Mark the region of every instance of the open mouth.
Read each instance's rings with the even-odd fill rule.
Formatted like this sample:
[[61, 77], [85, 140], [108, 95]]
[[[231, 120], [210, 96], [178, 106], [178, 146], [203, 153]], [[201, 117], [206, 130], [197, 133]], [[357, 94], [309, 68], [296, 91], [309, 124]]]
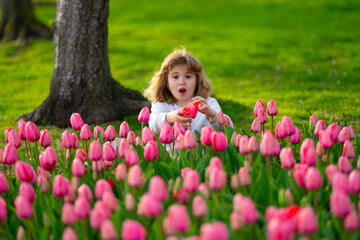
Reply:
[[186, 89], [184, 88], [182, 88], [178, 91], [182, 94], [184, 94], [186, 91]]

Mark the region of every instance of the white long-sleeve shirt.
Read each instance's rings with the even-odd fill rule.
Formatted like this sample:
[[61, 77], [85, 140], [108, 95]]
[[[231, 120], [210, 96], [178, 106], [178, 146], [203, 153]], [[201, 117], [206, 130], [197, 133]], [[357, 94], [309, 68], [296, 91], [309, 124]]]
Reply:
[[[165, 118], [166, 113], [176, 110], [183, 109], [176, 104], [171, 104], [163, 102], [153, 102], [151, 108], [150, 120], [149, 121], [149, 126], [152, 131], [156, 133], [160, 133], [161, 125]], [[221, 108], [216, 99], [209, 96], [206, 100], [208, 104], [216, 113], [215, 119], [209, 119], [202, 113], [198, 112], [196, 118], [192, 120], [191, 126], [191, 130], [200, 132], [202, 126], [211, 126], [215, 131], [219, 131], [221, 126], [217, 123], [217, 119], [216, 117], [219, 112]], [[231, 128], [233, 125], [230, 119]]]

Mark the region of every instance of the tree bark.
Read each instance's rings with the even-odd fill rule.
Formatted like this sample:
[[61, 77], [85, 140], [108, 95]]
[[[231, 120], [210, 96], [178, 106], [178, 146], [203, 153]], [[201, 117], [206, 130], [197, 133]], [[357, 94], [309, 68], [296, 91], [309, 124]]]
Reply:
[[4, 39], [5, 41], [9, 41], [18, 40], [27, 42], [30, 38], [39, 38], [52, 39], [52, 34], [50, 28], [46, 26], [42, 23], [36, 20], [34, 8], [31, 0], [0, 0], [2, 9], [2, 17], [0, 25], [0, 39]]
[[108, 36], [107, 23], [109, 11], [109, 0], [58, 0], [56, 20], [53, 25], [54, 37], [54, 70], [50, 85], [50, 94], [46, 100], [36, 109], [32, 113], [24, 115], [25, 119], [30, 120], [36, 123], [54, 125], [61, 127], [66, 127], [70, 125], [70, 117], [72, 113], [77, 112], [81, 115], [84, 121], [89, 124], [95, 124], [122, 119], [125, 115], [136, 114], [145, 106], [149, 106], [149, 102], [138, 92], [126, 89], [113, 79], [111, 75], [108, 56]]

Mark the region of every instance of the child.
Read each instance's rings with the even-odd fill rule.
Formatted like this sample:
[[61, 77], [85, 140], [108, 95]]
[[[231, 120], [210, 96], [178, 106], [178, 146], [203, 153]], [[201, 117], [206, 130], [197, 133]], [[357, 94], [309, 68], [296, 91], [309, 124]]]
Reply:
[[[220, 130], [220, 126], [217, 122], [217, 114], [221, 109], [216, 99], [211, 97], [212, 91], [211, 83], [204, 73], [201, 62], [184, 49], [180, 50], [176, 50], [167, 57], [162, 64], [161, 69], [155, 74], [150, 83], [150, 86], [145, 90], [144, 94], [152, 103], [149, 125], [151, 130], [156, 133], [160, 133], [162, 122], [165, 120], [172, 125], [177, 121], [186, 128], [191, 126], [191, 130], [200, 132], [202, 126], [206, 126], [210, 125], [216, 131]], [[195, 119], [180, 116], [185, 111], [181, 110], [191, 102], [199, 104], [199, 111]], [[230, 121], [231, 127], [232, 122]]]

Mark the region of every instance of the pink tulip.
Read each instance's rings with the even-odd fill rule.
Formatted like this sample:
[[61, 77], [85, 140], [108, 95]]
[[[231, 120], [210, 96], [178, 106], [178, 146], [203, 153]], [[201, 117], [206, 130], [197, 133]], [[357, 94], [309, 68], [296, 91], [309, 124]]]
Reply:
[[331, 148], [333, 145], [333, 143], [330, 137], [330, 136], [327, 131], [320, 131], [319, 134], [319, 141], [322, 147], [325, 149]]
[[149, 122], [150, 116], [150, 111], [148, 107], [143, 107], [145, 108], [142, 108], [138, 116], [138, 122], [147, 123]]
[[147, 235], [147, 233], [144, 227], [138, 222], [134, 220], [128, 219], [127, 219], [123, 222], [121, 230], [122, 238], [124, 240], [145, 240]]
[[159, 176], [153, 176], [150, 180], [148, 190], [149, 194], [153, 196], [157, 200], [162, 202], [166, 200], [168, 196], [167, 186], [164, 180]]
[[348, 179], [349, 185], [349, 192], [355, 194], [356, 194], [360, 193], [360, 172], [356, 170], [353, 170], [350, 174]]
[[240, 214], [242, 222], [247, 223], [253, 223], [258, 220], [258, 213], [254, 203], [250, 198], [242, 196], [241, 194], [236, 194], [233, 200], [233, 205], [234, 211], [238, 212]]
[[347, 140], [344, 145], [343, 150], [343, 151], [342, 155], [345, 156], [350, 159], [355, 157], [355, 152], [354, 148], [352, 144], [349, 140]]
[[236, 138], [236, 147], [239, 148], [240, 146], [240, 141], [242, 137], [241, 133], [240, 135], [239, 133]]
[[13, 144], [16, 148], [20, 148], [18, 147], [22, 146], [22, 142], [20, 137], [18, 133], [14, 130], [11, 130], [8, 137], [8, 143]]
[[210, 172], [209, 177], [209, 185], [211, 189], [216, 190], [220, 190], [226, 185], [227, 177], [227, 173], [222, 170], [214, 169], [214, 170]]
[[125, 157], [126, 153], [130, 147], [129, 142], [125, 139], [121, 139], [118, 146], [118, 153], [120, 157]]
[[130, 128], [127, 122], [125, 121], [123, 121], [120, 126], [119, 135], [122, 138], [126, 138], [128, 133], [129, 133], [130, 129]]
[[73, 140], [71, 134], [66, 130], [62, 133], [61, 138], [63, 147], [67, 149], [72, 148], [72, 142]]
[[351, 131], [349, 127], [345, 126], [340, 132], [338, 136], [338, 140], [340, 144], [341, 142], [342, 144], [346, 142], [347, 140], [351, 140]]
[[151, 195], [147, 193], [145, 193], [141, 198], [137, 208], [137, 213], [140, 217], [141, 216], [155, 217], [161, 214], [163, 210], [163, 208], [160, 201], [159, 201]]
[[148, 127], [144, 127], [142, 131], [142, 139], [145, 144], [146, 144], [150, 141], [156, 141], [155, 135], [154, 134]]
[[225, 224], [217, 221], [213, 224], [209, 223], [206, 223], [202, 225], [200, 231], [201, 239], [204, 240], [226, 240], [229, 238], [228, 234], [228, 230]]
[[321, 188], [322, 184], [322, 177], [318, 169], [314, 167], [310, 167], [307, 171], [305, 175], [305, 185], [306, 189], [311, 190], [317, 190]]
[[173, 196], [174, 200], [179, 202], [183, 204], [187, 204], [187, 203], [189, 199], [189, 194], [186, 190], [182, 188], [182, 189], [179, 190], [179, 192], [175, 192], [177, 191], [173, 190]]
[[285, 169], [289, 169], [293, 168], [295, 164], [295, 160], [293, 156], [292, 151], [290, 147], [286, 148], [283, 148], [280, 153], [280, 158], [281, 166]]
[[94, 137], [96, 141], [98, 138], [98, 134], [100, 131], [102, 138], [102, 140], [105, 140], [105, 133], [102, 127], [98, 126], [95, 126], [94, 131]]
[[302, 163], [306, 163], [308, 161], [306, 160], [308, 153], [307, 155], [307, 151], [309, 151], [309, 149], [314, 149], [315, 145], [314, 146], [314, 141], [310, 138], [308, 138], [304, 140], [300, 148], [300, 160]]
[[79, 113], [73, 113], [70, 118], [70, 122], [73, 129], [76, 130], [80, 130], [84, 124], [82, 119]]
[[5, 147], [3, 155], [3, 163], [6, 164], [11, 165], [15, 163], [18, 159], [18, 152], [15, 146], [14, 145], [9, 143]]
[[276, 104], [274, 100], [270, 100], [267, 105], [267, 114], [270, 116], [276, 116], [278, 114], [278, 110]]
[[40, 137], [39, 142], [40, 146], [45, 147], [51, 146], [52, 140], [52, 138], [49, 131], [47, 129], [40, 131]]
[[324, 156], [325, 152], [324, 148], [321, 146], [320, 142], [317, 142], [316, 147], [316, 152], [317, 156], [321, 157]]
[[150, 141], [145, 145], [144, 150], [144, 156], [145, 160], [149, 161], [153, 161], [153, 160], [158, 158], [159, 156], [158, 147], [155, 141]]
[[193, 200], [192, 205], [192, 211], [194, 216], [199, 218], [202, 217], [206, 216], [208, 212], [208, 208], [205, 200], [200, 196], [196, 196]]
[[95, 161], [99, 161], [101, 160], [103, 155], [102, 148], [99, 142], [95, 140], [95, 141], [92, 142], [89, 147], [89, 152], [88, 156], [90, 160]]
[[6, 129], [4, 134], [5, 136], [5, 142], [8, 143], [9, 143], [9, 140], [10, 132], [14, 130], [10, 127], [7, 129]]
[[187, 173], [184, 178], [183, 185], [183, 187], [186, 191], [191, 192], [197, 192], [200, 182], [200, 176], [198, 172], [193, 170], [192, 170], [188, 172]]
[[240, 186], [240, 180], [238, 174], [232, 174], [231, 179], [231, 185], [230, 183], [231, 189], [237, 190], [235, 189], [238, 189]]
[[19, 195], [20, 196], [17, 196], [14, 202], [15, 204], [15, 208], [17, 216], [21, 219], [27, 219], [32, 218], [33, 214], [34, 214], [33, 207], [29, 201], [24, 197]]
[[260, 151], [263, 156], [275, 156], [279, 155], [280, 151], [280, 146], [276, 139], [275, 140], [273, 133], [272, 134], [271, 130], [266, 130], [262, 138], [260, 145]]
[[125, 208], [127, 211], [131, 211], [134, 210], [135, 206], [134, 198], [133, 197], [131, 194], [132, 193], [126, 193], [125, 200]]
[[299, 187], [305, 187], [305, 179], [306, 173], [308, 169], [308, 166], [304, 164], [296, 164], [294, 169], [293, 176], [295, 180], [295, 181]]
[[188, 132], [187, 130], [184, 136], [184, 144], [186, 149], [189, 149], [197, 147], [198, 144], [197, 143], [194, 133], [188, 130]]
[[200, 183], [198, 190], [204, 197], [208, 199], [210, 196], [210, 195], [207, 185], [204, 183]]
[[312, 130], [314, 130], [316, 126], [317, 122], [317, 118], [315, 114], [313, 114], [310, 116], [309, 123], [309, 128]]
[[[127, 140], [129, 144], [133, 144], [138, 145], [140, 144], [136, 144], [136, 140], [135, 135], [133, 131], [129, 131], [128, 135], [127, 136]], [[139, 138], [141, 140], [138, 136], [137, 138]]]
[[72, 133], [71, 136], [71, 148], [76, 149], [79, 147], [79, 141], [76, 133]]
[[171, 205], [168, 209], [168, 216], [167, 216], [169, 223], [170, 227], [174, 232], [183, 233], [187, 232], [190, 226], [190, 220], [186, 207], [183, 205]]
[[268, 121], [265, 108], [260, 108], [258, 111], [257, 117], [262, 125], [263, 124], [264, 124], [268, 122]]
[[89, 217], [91, 209], [89, 201], [83, 196], [79, 196], [76, 200], [74, 206], [74, 211], [77, 217], [77, 218], [81, 219], [85, 219]]
[[84, 197], [88, 202], [92, 202], [93, 200], [93, 196], [92, 191], [88, 185], [84, 184], [82, 184], [78, 189], [78, 197]]
[[257, 140], [255, 136], [251, 136], [249, 140], [248, 147], [249, 154], [250, 153], [257, 152], [258, 150], [258, 144]]
[[19, 196], [21, 196], [28, 200], [31, 204], [35, 199], [36, 197], [35, 195], [35, 191], [31, 184], [30, 184], [26, 182], [22, 182], [20, 185], [19, 190]]
[[344, 229], [347, 231], [354, 231], [358, 230], [359, 226], [359, 218], [357, 212], [354, 210], [353, 210], [345, 217], [344, 222]]
[[70, 183], [68, 179], [61, 175], [56, 175], [53, 184], [53, 195], [54, 193], [55, 197], [60, 198], [64, 197], [68, 194], [70, 186]]
[[338, 141], [339, 129], [339, 125], [338, 127], [337, 122], [335, 122], [331, 124], [327, 127], [326, 131], [330, 138], [332, 142], [336, 142]]
[[136, 151], [132, 150], [128, 150], [126, 153], [125, 158], [126, 165], [127, 164], [131, 166], [135, 165], [139, 163], [139, 157]]
[[341, 191], [347, 194], [348, 194], [349, 190], [349, 183], [348, 176], [345, 174], [339, 171], [338, 171], [334, 173], [332, 177], [331, 184], [333, 188], [333, 191]]
[[213, 157], [210, 159], [209, 168], [213, 168], [221, 170], [223, 169], [223, 164], [221, 159], [215, 156], [216, 157]]
[[105, 191], [103, 194], [102, 198], [102, 202], [106, 205], [107, 208], [113, 212], [119, 209], [118, 199], [117, 201], [117, 199], [112, 191]]
[[341, 156], [338, 161], [338, 169], [342, 172], [346, 174], [350, 173], [352, 170], [352, 166], [348, 158], [344, 156]]
[[355, 137], [355, 132], [353, 126], [350, 124], [349, 126], [351, 139], [354, 139]]
[[210, 126], [206, 126], [202, 128], [200, 133], [201, 135], [200, 139], [201, 143], [205, 146], [210, 146], [211, 144], [211, 136], [214, 131], [212, 127]]
[[105, 140], [110, 141], [111, 141], [115, 140], [116, 136], [115, 129], [112, 125], [109, 125], [106, 130], [105, 133]]
[[320, 131], [324, 131], [326, 130], [326, 126], [325, 121], [321, 119], [321, 120], [318, 121], [316, 125], [316, 127], [314, 131], [314, 134], [317, 136], [319, 136]]
[[260, 120], [259, 118], [255, 118], [252, 123], [251, 127], [251, 131], [255, 133], [260, 132], [261, 132], [261, 125]]
[[86, 175], [86, 169], [83, 163], [80, 159], [76, 158], [75, 158], [72, 163], [72, 172], [73, 176], [78, 177], [82, 177]]
[[33, 122], [29, 121], [28, 121], [25, 126], [25, 134], [28, 141], [33, 142], [38, 141], [40, 137], [40, 133], [38, 128]]
[[84, 124], [81, 128], [80, 133], [80, 138], [85, 141], [90, 140], [92, 136], [91, 130], [88, 124]]
[[105, 240], [109, 240], [116, 239], [118, 238], [118, 234], [113, 223], [109, 220], [105, 220], [101, 225], [101, 237]]
[[301, 209], [297, 215], [297, 225], [298, 231], [304, 234], [312, 234], [317, 232], [318, 230], [318, 222], [317, 217], [314, 211], [311, 207], [306, 207], [302, 209]]
[[95, 187], [95, 195], [97, 199], [102, 199], [103, 194], [107, 191], [111, 191], [112, 193], [112, 190], [110, 184], [104, 179], [100, 179], [96, 182]]
[[265, 107], [261, 99], [259, 99], [255, 105], [253, 113], [257, 118], [258, 114], [258, 110], [261, 108], [265, 109]]
[[78, 240], [78, 237], [75, 231], [70, 227], [66, 227], [66, 228], [63, 233], [62, 240]]
[[281, 122], [282, 122], [282, 126], [284, 133], [286, 136], [290, 136], [294, 134], [295, 132], [295, 127], [292, 121], [289, 117], [285, 116], [284, 116]]
[[94, 207], [90, 214], [90, 225], [93, 229], [97, 229], [96, 230], [101, 228], [101, 224], [108, 218], [108, 214], [106, 209], [98, 207], [96, 208]]
[[336, 190], [331, 194], [330, 199], [330, 208], [333, 215], [340, 218], [345, 217], [351, 212], [352, 208], [351, 200], [350, 199], [348, 195], [341, 191], [336, 191]]
[[174, 125], [174, 130], [175, 138], [178, 138], [179, 135], [185, 135], [186, 130], [185, 129], [179, 122], [175, 122]]
[[239, 153], [242, 154], [246, 154], [250, 153], [249, 148], [248, 150], [249, 141], [249, 137], [246, 135], [245, 135], [241, 137], [239, 144]]
[[16, 175], [20, 181], [25, 182], [35, 183], [37, 178], [36, 173], [32, 166], [29, 164], [25, 162], [21, 161], [17, 161], [16, 165], [15, 166], [15, 171]]
[[39, 157], [39, 160], [41, 165], [45, 170], [50, 171], [54, 169], [56, 165], [58, 160], [57, 157], [56, 151], [51, 147], [47, 147], [44, 152], [41, 153]]
[[115, 150], [111, 144], [110, 142], [105, 142], [103, 146], [103, 159], [106, 161], [113, 161], [117, 158], [117, 154]]
[[213, 132], [211, 136], [212, 148], [213, 146], [214, 151], [224, 151], [227, 147], [227, 140], [226, 135], [222, 132]]
[[165, 121], [162, 124], [159, 139], [159, 141], [165, 144], [168, 144], [173, 142], [174, 140], [174, 131], [170, 124]]
[[1, 194], [5, 193], [9, 191], [9, 184], [6, 176], [1, 172], [0, 173], [0, 194]]
[[117, 181], [124, 181], [127, 177], [127, 168], [125, 164], [124, 163], [120, 163], [115, 170], [115, 177]]
[[76, 195], [74, 190], [70, 185], [69, 190], [68, 194], [64, 197], [65, 202], [74, 203], [76, 199]]
[[5, 201], [1, 196], [0, 199], [0, 222], [4, 220], [7, 216], [7, 205]]
[[[92, 161], [91, 167], [94, 173], [95, 172], [99, 172], [99, 173], [104, 171], [104, 165], [105, 165], [103, 161], [101, 160], [99, 161]], [[107, 166], [111, 166], [110, 167], [112, 166], [112, 162], [105, 161], [107, 162]]]
[[283, 129], [283, 125], [281, 121], [278, 121], [275, 128], [275, 134], [276, 138], [281, 139], [283, 139], [287, 137]]
[[225, 122], [225, 120], [223, 112], [220, 110], [217, 115], [216, 120], [217, 118], [217, 122], [219, 125], [223, 125]]
[[143, 178], [141, 169], [138, 165], [134, 165], [129, 169], [128, 176], [128, 182], [129, 186], [134, 187], [141, 187], [143, 182]]
[[84, 150], [80, 149], [79, 149], [76, 151], [75, 158], [77, 158], [81, 160], [81, 162], [85, 163], [87, 160], [87, 155]]
[[65, 203], [62, 208], [62, 214], [61, 219], [64, 224], [69, 225], [74, 225], [77, 221], [77, 215], [75, 213], [73, 205], [70, 203]]
[[290, 142], [293, 144], [297, 144], [301, 142], [301, 135], [300, 130], [296, 127], [294, 127], [295, 130], [294, 135], [293, 133], [290, 137]]
[[296, 225], [294, 220], [285, 218], [286, 219], [272, 218], [267, 225], [267, 239], [270, 240], [289, 240], [293, 239], [293, 235], [295, 234], [296, 229]]
[[250, 186], [251, 182], [251, 178], [248, 172], [245, 167], [241, 167], [239, 170], [238, 174], [239, 176], [240, 184], [243, 188], [244, 187]]
[[25, 130], [26, 122], [22, 119], [20, 119], [18, 123], [18, 135], [20, 136], [21, 140], [27, 140], [26, 137]]

